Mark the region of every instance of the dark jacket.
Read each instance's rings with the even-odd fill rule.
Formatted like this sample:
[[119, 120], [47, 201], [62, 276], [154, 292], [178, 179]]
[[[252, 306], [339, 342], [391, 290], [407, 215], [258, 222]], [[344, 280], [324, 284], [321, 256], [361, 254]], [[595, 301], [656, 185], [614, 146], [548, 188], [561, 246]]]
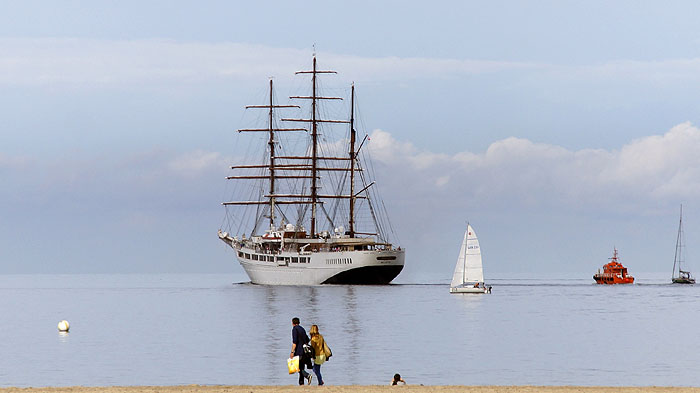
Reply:
[[303, 349], [303, 345], [310, 341], [304, 328], [300, 325], [295, 325], [292, 329], [292, 342], [296, 345], [294, 355], [302, 358], [304, 354]]

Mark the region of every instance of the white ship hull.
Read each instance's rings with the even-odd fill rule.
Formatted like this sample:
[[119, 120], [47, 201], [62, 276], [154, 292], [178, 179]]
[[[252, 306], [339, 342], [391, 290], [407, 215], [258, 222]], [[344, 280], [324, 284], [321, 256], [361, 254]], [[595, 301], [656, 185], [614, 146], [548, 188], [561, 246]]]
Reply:
[[[403, 268], [405, 254], [404, 250], [383, 250], [320, 252], [302, 254], [296, 253], [283, 253], [275, 255], [256, 254], [249, 249], [242, 248], [235, 251], [239, 262], [246, 272], [252, 283], [267, 285], [310, 285], [333, 284], [387, 284], [397, 276]], [[302, 257], [306, 262], [301, 263]], [[256, 255], [258, 260], [254, 260]]]

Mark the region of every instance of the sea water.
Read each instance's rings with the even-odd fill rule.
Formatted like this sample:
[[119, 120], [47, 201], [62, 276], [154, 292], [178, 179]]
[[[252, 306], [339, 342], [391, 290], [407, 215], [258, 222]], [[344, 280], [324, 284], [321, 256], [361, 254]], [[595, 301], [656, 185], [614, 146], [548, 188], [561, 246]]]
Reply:
[[[489, 281], [494, 291], [489, 295], [449, 294], [447, 281], [405, 282], [383, 286], [344, 286], [282, 287], [251, 285], [242, 274], [190, 275], [0, 275], [0, 302], [2, 334], [0, 341], [0, 386], [19, 386], [229, 384], [295, 385], [298, 376], [287, 374], [286, 360], [291, 348], [291, 317], [299, 317], [305, 329], [316, 323], [333, 351], [333, 357], [321, 367], [326, 384], [387, 384], [398, 371], [409, 384], [570, 385], [653, 385], [700, 386], [700, 354], [699, 325], [700, 286], [671, 285], [665, 274], [638, 275], [635, 285], [597, 286], [591, 278], [521, 277], [506, 274]], [[56, 323], [65, 318], [71, 323], [70, 333], [59, 333]]]

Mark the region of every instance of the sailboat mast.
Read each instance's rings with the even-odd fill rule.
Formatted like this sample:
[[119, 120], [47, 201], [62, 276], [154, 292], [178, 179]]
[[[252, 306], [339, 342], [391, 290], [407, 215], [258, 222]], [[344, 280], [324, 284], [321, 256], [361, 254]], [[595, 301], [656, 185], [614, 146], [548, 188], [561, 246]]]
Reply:
[[680, 275], [681, 266], [682, 252], [682, 203], [680, 209], [680, 214], [678, 231], [677, 238], [676, 248], [674, 258], [674, 262], [672, 278], [676, 276], [676, 265], [678, 265], [679, 277]]
[[679, 229], [679, 249], [678, 254], [679, 258], [678, 263], [679, 275], [680, 277], [680, 271], [682, 270], [681, 266], [683, 258], [683, 236], [684, 238], [682, 223], [682, 203], [680, 207]]
[[269, 117], [268, 121], [269, 129], [269, 139], [268, 143], [270, 152], [269, 170], [270, 180], [270, 185], [269, 192], [270, 196], [269, 200], [270, 204], [270, 229], [274, 228], [274, 221], [275, 217], [274, 213], [275, 207], [275, 146], [274, 139], [273, 116], [273, 80], [270, 78], [269, 87], [270, 85], [269, 98]]
[[350, 161], [350, 171], [349, 216], [349, 234], [352, 239], [355, 233], [354, 228], [354, 217], [355, 199], [354, 184], [355, 162], [356, 154], [355, 150], [356, 132], [354, 128], [354, 82], [351, 87], [351, 106], [350, 129], [350, 147], [349, 151]]
[[466, 274], [467, 266], [468, 243], [469, 228], [469, 224], [468, 225], [466, 234], [465, 232], [464, 245], [464, 253], [463, 274], [462, 283], [466, 283], [466, 278], [467, 278]]

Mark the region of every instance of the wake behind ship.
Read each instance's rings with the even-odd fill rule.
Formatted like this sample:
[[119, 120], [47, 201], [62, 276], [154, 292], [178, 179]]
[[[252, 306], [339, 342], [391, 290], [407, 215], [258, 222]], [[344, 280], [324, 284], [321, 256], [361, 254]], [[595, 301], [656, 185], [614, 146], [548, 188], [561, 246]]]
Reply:
[[[289, 97], [309, 105], [281, 105], [276, 103], [272, 79], [269, 83], [269, 96], [265, 105], [252, 105], [245, 108], [267, 110], [266, 127], [239, 129], [239, 133], [266, 136], [257, 140], [262, 144], [250, 149], [247, 155], [258, 155], [257, 162], [250, 156], [245, 164], [230, 166], [237, 174], [227, 177], [234, 182], [234, 195], [241, 199], [222, 203], [227, 209], [227, 230], [219, 229], [219, 238], [231, 247], [252, 283], [274, 285], [365, 284], [389, 284], [404, 267], [405, 250], [394, 246], [389, 237], [393, 232], [375, 182], [370, 177], [371, 162], [365, 148], [368, 136], [358, 141], [355, 126], [355, 92], [351, 86], [349, 120], [322, 118], [321, 114], [330, 113], [324, 104], [342, 102], [342, 98], [319, 94], [318, 75], [336, 73], [319, 69], [314, 55], [312, 70], [296, 72], [311, 76], [311, 91], [309, 95]], [[308, 118], [279, 118], [277, 110], [307, 110]], [[302, 124], [307, 127], [282, 127], [284, 123]], [[343, 136], [338, 137], [339, 128], [344, 128]]]

